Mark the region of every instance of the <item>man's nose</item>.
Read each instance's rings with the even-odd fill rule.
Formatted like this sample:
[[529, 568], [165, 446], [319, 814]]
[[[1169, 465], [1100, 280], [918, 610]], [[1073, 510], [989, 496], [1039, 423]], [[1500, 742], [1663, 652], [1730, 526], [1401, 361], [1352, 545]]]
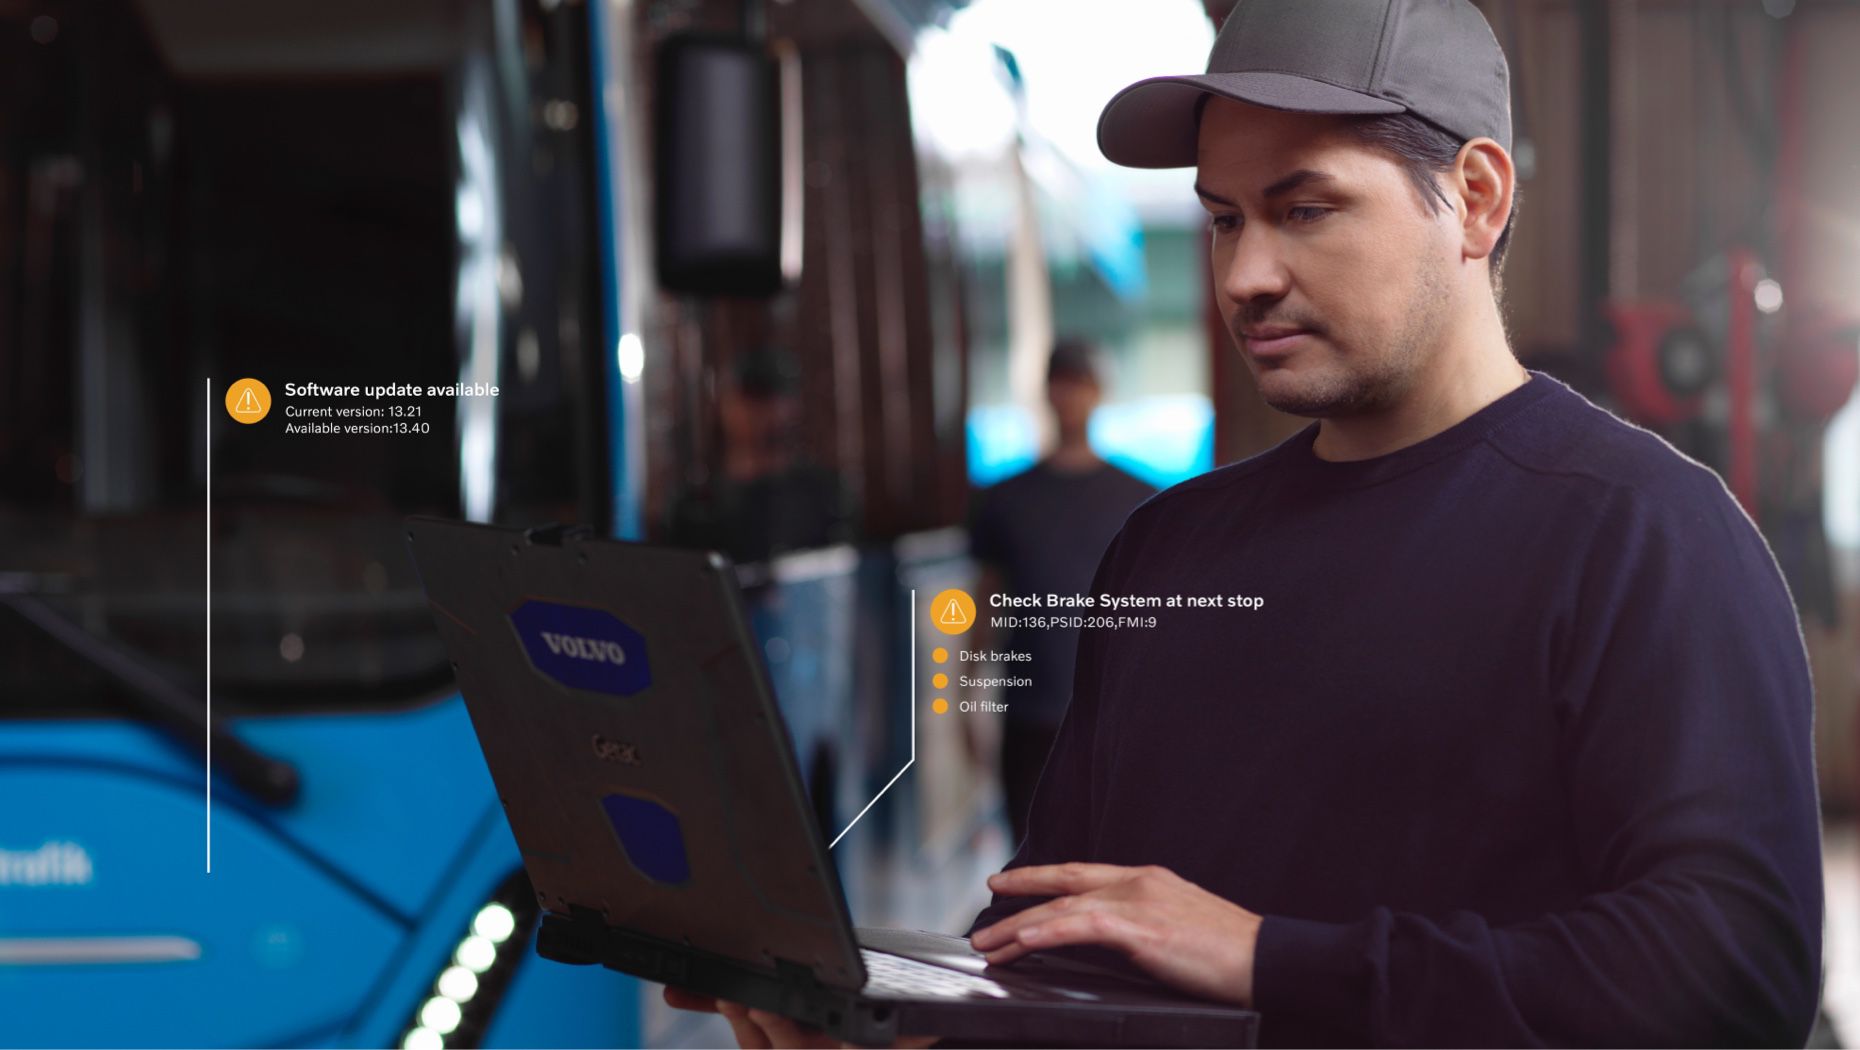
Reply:
[[1278, 239], [1271, 230], [1262, 228], [1263, 224], [1249, 223], [1234, 238], [1227, 252], [1215, 252], [1220, 292], [1233, 302], [1242, 305], [1257, 299], [1279, 299], [1289, 291], [1290, 277]]

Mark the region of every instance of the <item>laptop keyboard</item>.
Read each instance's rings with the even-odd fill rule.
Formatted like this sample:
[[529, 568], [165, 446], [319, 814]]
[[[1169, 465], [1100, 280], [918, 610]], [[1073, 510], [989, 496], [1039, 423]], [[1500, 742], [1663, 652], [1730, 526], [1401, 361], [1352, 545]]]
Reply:
[[1007, 990], [991, 979], [863, 947], [861, 951], [868, 977], [865, 992], [880, 992], [917, 997], [958, 997], [983, 996], [1006, 998], [1011, 995]]

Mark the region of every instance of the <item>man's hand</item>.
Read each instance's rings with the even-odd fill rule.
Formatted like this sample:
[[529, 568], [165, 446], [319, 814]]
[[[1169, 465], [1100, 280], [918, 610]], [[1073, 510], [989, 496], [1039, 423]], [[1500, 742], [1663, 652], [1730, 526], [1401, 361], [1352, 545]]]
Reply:
[[1119, 949], [1155, 978], [1189, 993], [1246, 1006], [1252, 1003], [1255, 948], [1262, 917], [1199, 887], [1158, 866], [1132, 867], [1087, 863], [1068, 863], [1007, 869], [988, 878], [990, 889], [1006, 896], [1055, 896], [1051, 900], [1018, 913], [974, 933], [970, 942], [993, 965], [1005, 964], [1031, 951], [1068, 945], [1097, 944]]
[[[777, 1048], [850, 1048], [856, 1045], [835, 1040], [821, 1031], [768, 1011], [746, 1008], [741, 1004], [667, 986], [662, 997], [673, 1008], [721, 1014], [730, 1024], [739, 1046], [747, 1050], [773, 1050]], [[898, 1040], [893, 1046], [913, 1050], [931, 1046], [937, 1037], [911, 1037]]]

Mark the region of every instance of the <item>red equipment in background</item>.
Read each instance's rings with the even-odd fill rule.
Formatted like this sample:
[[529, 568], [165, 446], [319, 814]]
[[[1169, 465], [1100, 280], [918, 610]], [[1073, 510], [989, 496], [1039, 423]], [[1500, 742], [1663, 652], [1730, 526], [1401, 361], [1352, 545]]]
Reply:
[[[1860, 379], [1860, 319], [1811, 308], [1784, 310], [1781, 286], [1767, 277], [1753, 253], [1739, 248], [1700, 272], [1708, 275], [1686, 304], [1669, 300], [1610, 304], [1606, 310], [1616, 333], [1604, 364], [1611, 394], [1624, 415], [1663, 434], [1683, 450], [1718, 470], [1747, 512], [1761, 521], [1765, 480], [1759, 477], [1759, 447], [1786, 430], [1792, 446], [1820, 438], [1828, 422], [1848, 401]], [[1809, 449], [1794, 447], [1788, 454], [1809, 456]]]
[[1822, 447], [1830, 421], [1849, 402], [1860, 379], [1860, 317], [1795, 304], [1785, 309], [1782, 286], [1768, 276], [1753, 252], [1738, 248], [1701, 267], [1681, 300], [1609, 304], [1605, 312], [1615, 329], [1604, 367], [1616, 409], [1720, 473], [1730, 491], [1769, 539], [1804, 617], [1814, 616], [1833, 627], [1840, 619], [1830, 556], [1822, 519]]

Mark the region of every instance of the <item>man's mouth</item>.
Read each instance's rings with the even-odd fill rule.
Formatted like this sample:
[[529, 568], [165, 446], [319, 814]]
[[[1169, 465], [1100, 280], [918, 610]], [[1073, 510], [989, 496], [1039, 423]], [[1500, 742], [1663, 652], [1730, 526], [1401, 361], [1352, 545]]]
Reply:
[[1263, 357], [1280, 356], [1291, 352], [1300, 346], [1305, 338], [1310, 334], [1308, 330], [1288, 327], [1260, 327], [1243, 329], [1241, 333], [1246, 349], [1253, 355]]

